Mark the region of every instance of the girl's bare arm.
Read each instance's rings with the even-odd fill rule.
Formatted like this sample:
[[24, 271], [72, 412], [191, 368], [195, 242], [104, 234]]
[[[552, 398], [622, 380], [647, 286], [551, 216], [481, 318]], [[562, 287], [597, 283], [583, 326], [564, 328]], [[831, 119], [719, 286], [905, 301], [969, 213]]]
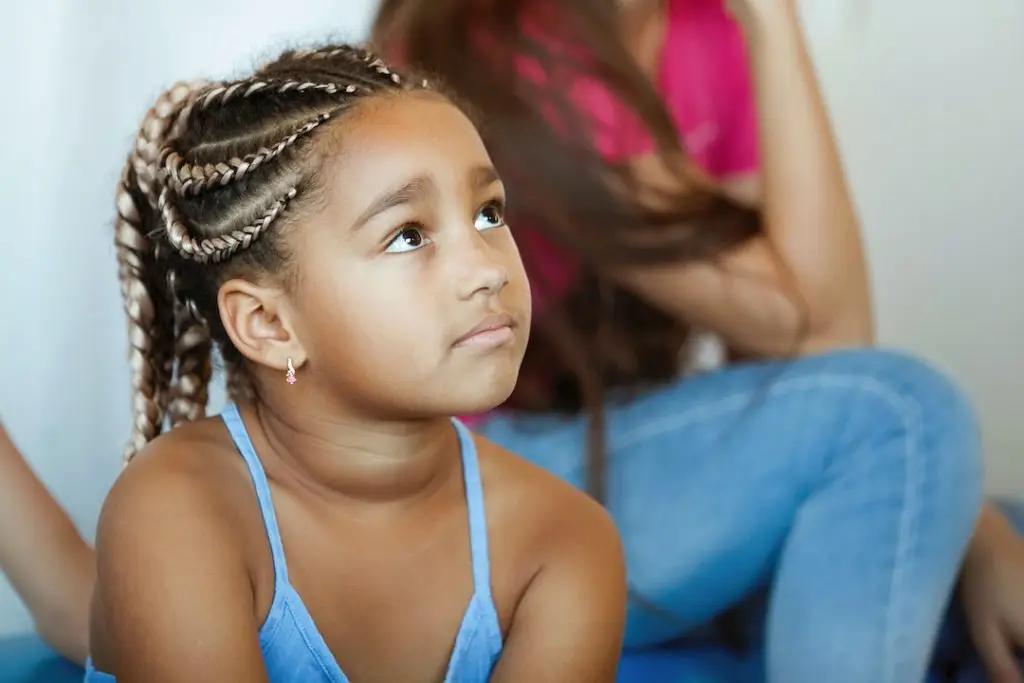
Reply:
[[61, 654], [79, 663], [83, 663], [88, 652], [89, 605], [95, 581], [95, 559], [93, 551], [84, 541], [69, 518], [36, 476], [0, 423], [0, 568], [27, 605], [43, 638]]

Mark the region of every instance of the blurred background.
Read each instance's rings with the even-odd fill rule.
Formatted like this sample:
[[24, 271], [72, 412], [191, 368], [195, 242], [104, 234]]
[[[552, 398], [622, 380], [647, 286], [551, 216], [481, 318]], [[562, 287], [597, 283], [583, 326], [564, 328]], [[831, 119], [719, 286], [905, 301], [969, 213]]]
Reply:
[[[112, 240], [113, 190], [140, 117], [158, 93], [177, 79], [226, 76], [287, 45], [335, 37], [359, 42], [367, 32], [375, 0], [179, 0], [162, 4], [109, 0], [38, 0], [0, 6], [1, 129], [0, 184], [4, 210], [0, 234], [6, 257], [0, 269], [0, 416], [27, 458], [90, 540], [102, 499], [120, 468], [120, 455], [129, 425], [129, 378]], [[1017, 361], [1024, 330], [1024, 141], [1024, 83], [1018, 71], [1024, 64], [1024, 5], [1017, 0], [803, 0], [804, 19], [865, 228], [873, 272], [882, 342], [921, 352], [954, 374], [973, 395], [983, 422], [992, 493], [1024, 495], [1024, 365]], [[5, 582], [0, 578], [0, 636], [30, 629], [29, 617]], [[214, 392], [214, 410], [224, 394]]]

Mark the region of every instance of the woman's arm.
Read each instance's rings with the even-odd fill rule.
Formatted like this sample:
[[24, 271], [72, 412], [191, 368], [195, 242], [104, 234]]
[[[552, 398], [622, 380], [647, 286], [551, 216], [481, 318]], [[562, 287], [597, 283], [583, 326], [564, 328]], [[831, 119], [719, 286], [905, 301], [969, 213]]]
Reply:
[[[711, 185], [748, 204], [760, 194], [765, 233], [714, 264], [702, 264], [633, 268], [621, 274], [623, 282], [655, 305], [684, 320], [711, 329], [742, 350], [761, 355], [781, 355], [872, 343], [874, 335], [868, 278], [858, 222], [850, 198], [833, 135], [807, 51], [793, 0], [779, 0], [750, 7], [743, 20], [756, 88], [762, 167], [759, 181], [743, 179], [721, 185], [696, 175], [695, 182]], [[654, 154], [637, 159], [633, 166], [641, 180], [655, 187], [678, 184], [677, 175], [669, 172]]]
[[84, 662], [88, 649], [88, 625], [89, 605], [95, 580], [95, 559], [93, 551], [84, 541], [71, 521], [32, 471], [0, 424], [0, 567], [31, 612], [41, 636], [63, 655], [79, 663]]
[[253, 590], [240, 535], [231, 525], [221, 493], [204, 477], [202, 464], [175, 465], [166, 453], [141, 454], [121, 476], [105, 502], [98, 525], [97, 544], [98, 577], [93, 609], [92, 656], [97, 669], [116, 676], [118, 683], [268, 683], [258, 639], [259, 624], [255, 614]]
[[1024, 679], [1017, 656], [1024, 646], [1024, 541], [1009, 521], [994, 506], [986, 506], [982, 511], [966, 556], [960, 580], [960, 593], [970, 633], [991, 680], [1009, 683], [1022, 683]]
[[580, 495], [551, 528], [546, 545], [550, 550], [550, 558], [534, 576], [517, 607], [501, 657], [491, 678], [491, 683], [565, 683], [615, 683], [625, 626], [627, 589], [623, 553], [614, 523], [602, 507]]

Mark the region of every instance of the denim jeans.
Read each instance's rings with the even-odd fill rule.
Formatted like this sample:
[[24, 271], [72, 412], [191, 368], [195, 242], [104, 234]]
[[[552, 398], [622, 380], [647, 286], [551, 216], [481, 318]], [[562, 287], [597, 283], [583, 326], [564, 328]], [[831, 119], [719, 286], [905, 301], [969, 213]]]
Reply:
[[[628, 400], [611, 400], [607, 407], [607, 503], [623, 538], [630, 582], [637, 599], [630, 602], [626, 647], [651, 646], [681, 637], [759, 591], [768, 591], [765, 636], [767, 679], [772, 683], [912, 683], [923, 679], [964, 551], [982, 503], [982, 470], [978, 426], [966, 396], [946, 376], [909, 355], [881, 350], [850, 350], [787, 361], [742, 365], [693, 377]], [[477, 426], [477, 432], [579, 487], [586, 475], [586, 418], [500, 413]]]

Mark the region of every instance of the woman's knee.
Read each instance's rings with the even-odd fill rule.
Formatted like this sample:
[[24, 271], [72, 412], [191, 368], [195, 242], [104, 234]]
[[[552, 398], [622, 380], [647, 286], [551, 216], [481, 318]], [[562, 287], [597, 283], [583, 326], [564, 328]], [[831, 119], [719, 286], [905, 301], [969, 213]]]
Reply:
[[898, 433], [905, 442], [900, 451], [904, 459], [914, 459], [908, 466], [916, 466], [927, 472], [923, 475], [938, 491], [945, 488], [942, 483], [954, 485], [964, 502], [976, 498], [980, 502], [983, 479], [979, 424], [971, 401], [966, 393], [950, 375], [916, 356], [903, 352], [881, 349], [865, 349], [835, 352], [818, 357], [810, 362], [822, 364], [822, 371], [850, 388], [850, 424], [863, 433], [852, 438], [865, 437], [864, 431], [870, 431], [875, 437]]
[[956, 434], [969, 443], [977, 444], [979, 430], [975, 412], [971, 401], [964, 390], [950, 375], [917, 356], [905, 352], [885, 349], [858, 349], [830, 353], [816, 358], [827, 367], [826, 372], [850, 380], [850, 384], [862, 393], [888, 404], [891, 411], [898, 414], [901, 420], [919, 420], [921, 429], [934, 433], [941, 438]]

